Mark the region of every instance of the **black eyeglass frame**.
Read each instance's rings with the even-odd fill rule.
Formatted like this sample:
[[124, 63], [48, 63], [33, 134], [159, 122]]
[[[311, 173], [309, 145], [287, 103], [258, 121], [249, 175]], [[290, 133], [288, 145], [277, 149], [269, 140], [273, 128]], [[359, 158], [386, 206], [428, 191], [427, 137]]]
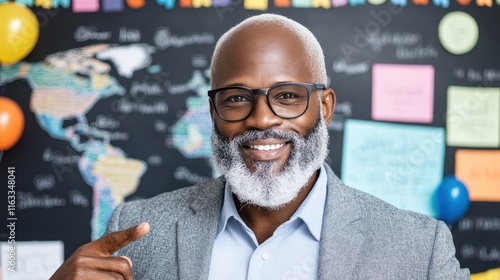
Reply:
[[[211, 101], [215, 111], [218, 116], [223, 120], [229, 122], [234, 122], [241, 121], [246, 119], [250, 116], [254, 109], [256, 105], [256, 94], [264, 94], [269, 107], [273, 113], [275, 115], [283, 119], [292, 119], [297, 118], [303, 115], [307, 110], [309, 105], [311, 92], [315, 90], [325, 90], [326, 86], [323, 84], [308, 83], [294, 82], [286, 82], [284, 83], [279, 83], [275, 84], [268, 88], [258, 88], [254, 89], [243, 86], [232, 86], [224, 87], [208, 90], [208, 95]], [[307, 91], [307, 103], [305, 108], [303, 112], [297, 116], [293, 117], [282, 117], [277, 114], [274, 110], [270, 103], [269, 98], [268, 92], [277, 87], [284, 86], [287, 85], [294, 85], [303, 86]], [[219, 113], [216, 106], [215, 101], [215, 96], [218, 92], [229, 89], [241, 89], [249, 91], [253, 94], [252, 107], [249, 112], [246, 116], [240, 119], [236, 120], [228, 120], [222, 117]]]

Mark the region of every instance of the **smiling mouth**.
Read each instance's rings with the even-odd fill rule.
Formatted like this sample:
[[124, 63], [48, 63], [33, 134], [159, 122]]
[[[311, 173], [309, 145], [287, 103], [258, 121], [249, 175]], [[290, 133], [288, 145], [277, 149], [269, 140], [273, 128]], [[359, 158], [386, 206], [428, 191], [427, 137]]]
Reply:
[[262, 151], [267, 151], [276, 150], [284, 146], [286, 144], [282, 143], [280, 144], [262, 145], [249, 145], [248, 147], [251, 149]]

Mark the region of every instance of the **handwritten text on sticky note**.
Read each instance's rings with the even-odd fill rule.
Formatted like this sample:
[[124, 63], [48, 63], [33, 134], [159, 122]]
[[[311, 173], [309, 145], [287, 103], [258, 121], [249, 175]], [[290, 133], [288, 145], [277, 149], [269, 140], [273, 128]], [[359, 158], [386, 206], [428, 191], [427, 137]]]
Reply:
[[448, 87], [447, 114], [446, 122], [447, 132], [447, 144], [451, 146], [476, 147], [496, 147], [500, 146], [500, 88], [465, 87], [453, 86]]
[[493, 201], [500, 202], [500, 150], [459, 150], [456, 152], [455, 171], [456, 177], [464, 183], [468, 190], [470, 200], [477, 201]]
[[372, 118], [376, 120], [382, 120], [406, 122], [429, 123], [433, 121], [434, 89], [434, 67], [431, 65], [407, 65], [385, 64], [373, 64], [372, 75]]
[[433, 216], [438, 216], [432, 204], [432, 197], [442, 178], [444, 161], [444, 129], [440, 128], [356, 120], [346, 120], [343, 145], [341, 178], [346, 184], [376, 196], [400, 208], [414, 211]]

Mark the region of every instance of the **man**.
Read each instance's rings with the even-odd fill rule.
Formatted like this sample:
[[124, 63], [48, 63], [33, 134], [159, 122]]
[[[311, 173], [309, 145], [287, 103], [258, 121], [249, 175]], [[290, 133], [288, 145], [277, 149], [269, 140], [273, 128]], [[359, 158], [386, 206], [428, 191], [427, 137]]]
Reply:
[[400, 210], [367, 194], [344, 186], [324, 162], [328, 152], [328, 125], [334, 113], [335, 93], [326, 87], [326, 72], [322, 49], [313, 34], [300, 24], [278, 15], [261, 15], [247, 19], [223, 35], [216, 45], [211, 66], [210, 106], [214, 129], [212, 137], [215, 163], [223, 177], [146, 200], [122, 204], [116, 209], [108, 226], [109, 235], [79, 248], [54, 274], [53, 279], [103, 279], [107, 278], [127, 279], [164, 279], [456, 279], [468, 279], [468, 269], [460, 269], [449, 230], [443, 223], [422, 215]]

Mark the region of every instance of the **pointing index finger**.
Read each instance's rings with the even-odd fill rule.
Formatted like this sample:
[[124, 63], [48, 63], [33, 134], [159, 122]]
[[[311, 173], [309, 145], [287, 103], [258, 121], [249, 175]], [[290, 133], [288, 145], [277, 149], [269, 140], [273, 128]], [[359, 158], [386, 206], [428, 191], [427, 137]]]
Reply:
[[121, 231], [116, 231], [104, 236], [97, 240], [89, 244], [88, 248], [94, 252], [102, 256], [109, 256], [120, 249], [142, 237], [148, 233], [150, 229], [150, 225], [146, 222], [137, 225]]

